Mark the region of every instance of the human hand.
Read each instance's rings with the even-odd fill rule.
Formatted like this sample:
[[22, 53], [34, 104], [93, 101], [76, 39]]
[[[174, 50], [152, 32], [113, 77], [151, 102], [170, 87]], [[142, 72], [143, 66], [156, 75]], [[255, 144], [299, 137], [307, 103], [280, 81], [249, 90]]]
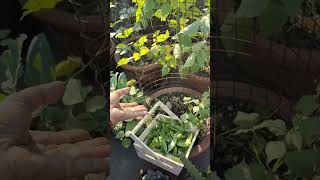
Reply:
[[83, 176], [90, 173], [99, 173], [108, 171], [108, 157], [111, 149], [106, 138], [101, 138], [91, 139], [90, 135], [86, 131], [80, 130], [71, 130], [59, 132], [49, 132], [29, 131], [32, 119], [32, 112], [41, 106], [55, 103], [61, 98], [64, 93], [64, 82], [54, 82], [51, 83], [29, 88], [8, 97], [0, 104], [0, 169], [1, 179], [16, 180], [41, 180], [45, 179], [49, 180], [66, 179]]
[[122, 96], [127, 95], [130, 91], [130, 86], [126, 88], [120, 89], [115, 91], [110, 94], [110, 121], [114, 124], [118, 122], [119, 122], [133, 118], [141, 119], [144, 116], [148, 114], [147, 109], [146, 107], [142, 105], [138, 105], [137, 103], [120, 103], [120, 100]]

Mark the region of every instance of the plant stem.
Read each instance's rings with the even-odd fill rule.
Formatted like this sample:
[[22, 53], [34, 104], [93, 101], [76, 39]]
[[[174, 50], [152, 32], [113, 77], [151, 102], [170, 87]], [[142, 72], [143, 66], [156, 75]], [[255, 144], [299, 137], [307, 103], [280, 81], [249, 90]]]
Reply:
[[239, 127], [235, 127], [237, 128], [234, 128], [225, 132], [219, 135], [222, 136], [223, 136], [231, 133], [239, 129]]
[[273, 173], [283, 164], [283, 160], [282, 159], [278, 159], [276, 163], [275, 164], [272, 169], [272, 173]]

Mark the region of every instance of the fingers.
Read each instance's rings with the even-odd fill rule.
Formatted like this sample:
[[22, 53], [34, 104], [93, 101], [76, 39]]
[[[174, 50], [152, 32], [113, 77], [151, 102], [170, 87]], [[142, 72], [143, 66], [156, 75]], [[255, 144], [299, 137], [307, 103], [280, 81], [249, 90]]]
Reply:
[[49, 180], [58, 179], [65, 179], [82, 176], [91, 173], [100, 173], [105, 172], [109, 173], [109, 167], [108, 158], [89, 158], [91, 157], [78, 158], [76, 159], [62, 153], [48, 156], [33, 154], [21, 148], [16, 147], [9, 149], [8, 154], [2, 162], [7, 162], [9, 165], [10, 171], [18, 179], [51, 179]]
[[74, 143], [91, 139], [91, 138], [88, 132], [84, 130], [78, 129], [74, 129], [72, 130], [68, 130], [57, 132], [48, 132], [34, 131], [30, 131], [31, 135], [36, 142], [41, 144], [48, 145], [56, 145], [68, 143]]
[[134, 102], [132, 103], [120, 103], [120, 107], [124, 107], [122, 108], [126, 107], [129, 107], [136, 106], [139, 104]]
[[131, 111], [133, 112], [129, 112], [125, 113], [123, 118], [125, 119], [123, 120], [134, 118], [141, 117], [145, 117], [143, 116], [148, 115], [148, 112], [147, 111], [143, 111], [139, 112], [137, 111]]
[[147, 108], [146, 107], [142, 105], [137, 105], [139, 106], [127, 107], [126, 107], [121, 108], [125, 111], [147, 111]]
[[50, 83], [41, 85], [28, 88], [21, 91], [17, 93], [12, 95], [9, 99], [13, 99], [20, 102], [24, 103], [25, 108], [29, 108], [31, 112], [32, 112], [38, 108], [43, 105], [51, 104], [55, 103], [60, 100], [64, 93], [64, 82], [58, 81]]
[[76, 143], [77, 144], [64, 144], [57, 146], [51, 146], [47, 148], [47, 154], [65, 153], [75, 158], [84, 157], [106, 157], [110, 154], [111, 150], [111, 148], [107, 139], [103, 137], [93, 139], [84, 141]]
[[121, 97], [127, 94], [129, 94], [130, 90], [130, 87], [126, 87], [128, 88], [123, 88], [115, 91], [110, 94], [110, 105], [115, 105], [119, 103]]

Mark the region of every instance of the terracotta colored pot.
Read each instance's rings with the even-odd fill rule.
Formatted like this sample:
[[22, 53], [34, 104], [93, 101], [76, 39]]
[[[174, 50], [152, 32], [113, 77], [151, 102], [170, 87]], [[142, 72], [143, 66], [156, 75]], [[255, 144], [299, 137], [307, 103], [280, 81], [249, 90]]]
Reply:
[[210, 87], [210, 77], [198, 76], [200, 75], [193, 74], [191, 73], [187, 75], [187, 79], [185, 79], [189, 84], [192, 87], [196, 87], [201, 92], [207, 91]]
[[145, 168], [140, 170], [138, 178], [138, 180], [142, 180], [142, 177], [146, 174], [148, 169], [150, 169], [154, 171], [158, 170], [159, 171], [163, 173], [164, 174], [169, 176], [169, 180], [177, 180], [177, 176], [175, 176], [175, 175], [160, 168], [155, 166], [147, 166], [149, 167], [145, 167]]
[[[192, 95], [200, 99], [202, 95], [202, 93], [198, 91], [192, 89], [181, 87], [168, 87], [170, 88], [165, 88], [158, 91], [154, 93], [149, 96], [151, 101], [163, 95], [174, 93], [184, 93]], [[196, 144], [195, 144], [190, 153], [189, 158], [194, 158], [198, 156], [208, 149], [210, 145], [210, 132], [208, 132], [200, 143]]]
[[55, 44], [57, 44], [58, 48], [64, 51], [69, 54], [73, 54], [75, 55], [82, 56], [85, 51], [87, 55], [94, 56], [98, 52], [103, 52], [105, 56], [110, 46], [109, 41], [106, 33], [106, 23], [104, 17], [101, 15], [76, 15], [72, 13], [59, 9], [54, 9], [45, 10], [31, 14], [34, 18], [47, 25], [49, 25], [51, 33], [54, 37], [52, 38]]
[[217, 99], [230, 98], [240, 99], [246, 101], [252, 102], [258, 104], [268, 106], [276, 113], [280, 115], [283, 119], [287, 120], [291, 119], [292, 112], [293, 110], [294, 102], [268, 89], [260, 87], [250, 84], [238, 81], [227, 81], [219, 80], [217, 81], [213, 81], [213, 86], [215, 87], [214, 91]]

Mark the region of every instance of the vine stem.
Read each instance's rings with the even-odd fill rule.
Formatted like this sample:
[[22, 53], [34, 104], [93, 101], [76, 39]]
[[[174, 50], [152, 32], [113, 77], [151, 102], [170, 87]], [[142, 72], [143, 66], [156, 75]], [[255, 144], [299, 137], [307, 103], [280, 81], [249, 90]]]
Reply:
[[235, 128], [234, 128], [225, 132], [220, 135], [221, 136], [223, 136], [231, 133], [241, 128], [237, 127]]
[[276, 163], [275, 164], [272, 169], [272, 173], [274, 173], [283, 163], [283, 159], [278, 159]]

